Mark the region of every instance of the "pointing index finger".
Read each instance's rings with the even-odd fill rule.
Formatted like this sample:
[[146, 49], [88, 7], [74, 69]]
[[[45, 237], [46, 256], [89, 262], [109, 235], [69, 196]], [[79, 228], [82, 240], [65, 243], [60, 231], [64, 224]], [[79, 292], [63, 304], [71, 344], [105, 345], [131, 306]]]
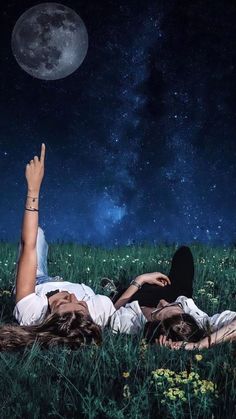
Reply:
[[45, 144], [43, 143], [42, 142], [41, 149], [40, 162], [43, 163], [44, 163], [45, 155]]

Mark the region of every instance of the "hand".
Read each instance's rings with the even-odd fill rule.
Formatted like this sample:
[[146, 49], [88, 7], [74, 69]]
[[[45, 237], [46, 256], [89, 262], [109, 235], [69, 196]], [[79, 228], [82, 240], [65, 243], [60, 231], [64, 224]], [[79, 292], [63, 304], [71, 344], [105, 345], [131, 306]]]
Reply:
[[202, 341], [196, 342], [189, 342], [179, 341], [177, 342], [172, 342], [171, 347], [173, 349], [177, 349], [193, 350], [197, 349], [200, 350], [206, 347], [200, 342]]
[[160, 335], [159, 338], [155, 339], [155, 343], [160, 346], [165, 346], [171, 348], [173, 343], [176, 343], [171, 341], [173, 340], [171, 339], [167, 339], [167, 336], [163, 335]]
[[169, 284], [170, 286], [171, 282], [170, 279], [165, 275], [159, 272], [155, 272], [151, 273], [148, 273], [140, 275], [136, 278], [135, 279], [137, 282], [137, 279], [140, 284], [148, 283], [149, 284], [159, 285], [158, 286], [164, 287]]
[[40, 189], [41, 184], [44, 174], [44, 170], [45, 150], [45, 145], [43, 142], [41, 146], [41, 150], [40, 161], [38, 157], [39, 156], [34, 156], [34, 159], [30, 161], [30, 163], [26, 165], [25, 175], [27, 180], [28, 186], [28, 190], [32, 192], [38, 192]]

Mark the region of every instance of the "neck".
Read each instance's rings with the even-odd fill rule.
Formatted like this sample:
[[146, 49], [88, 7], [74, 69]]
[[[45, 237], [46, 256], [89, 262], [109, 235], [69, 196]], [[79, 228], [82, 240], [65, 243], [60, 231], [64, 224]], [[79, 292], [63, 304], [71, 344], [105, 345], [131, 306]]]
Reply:
[[141, 307], [142, 312], [148, 321], [153, 321], [151, 314], [153, 310], [155, 310], [156, 307], [148, 307], [145, 306]]

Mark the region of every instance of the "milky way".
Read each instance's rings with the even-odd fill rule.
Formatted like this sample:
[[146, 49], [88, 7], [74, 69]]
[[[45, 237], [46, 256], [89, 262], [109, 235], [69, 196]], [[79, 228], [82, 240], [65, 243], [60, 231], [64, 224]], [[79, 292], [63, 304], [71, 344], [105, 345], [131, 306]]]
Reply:
[[39, 153], [41, 141], [45, 142], [47, 148], [45, 178], [41, 189], [40, 210], [40, 225], [44, 228], [48, 241], [60, 240], [112, 246], [146, 241], [162, 243], [192, 243], [225, 244], [234, 243], [236, 238], [235, 217], [236, 146], [235, 141], [235, 30], [236, 7], [227, 1], [210, 3], [198, 1], [191, 4], [187, 1], [157, 2], [150, 0], [141, 5], [133, 1], [120, 1], [80, 2], [80, 7], [73, 0], [68, 5], [82, 17], [88, 30], [89, 48], [86, 60], [74, 74], [62, 80], [50, 81], [37, 80], [23, 72], [14, 60], [10, 47], [11, 32], [18, 17], [29, 7], [38, 2], [14, 2], [4, 8], [5, 45], [3, 51], [5, 59], [0, 71], [2, 84], [1, 109], [0, 169], [2, 175], [0, 209], [0, 238], [4, 240], [19, 240], [26, 188], [24, 169], [29, 160]]

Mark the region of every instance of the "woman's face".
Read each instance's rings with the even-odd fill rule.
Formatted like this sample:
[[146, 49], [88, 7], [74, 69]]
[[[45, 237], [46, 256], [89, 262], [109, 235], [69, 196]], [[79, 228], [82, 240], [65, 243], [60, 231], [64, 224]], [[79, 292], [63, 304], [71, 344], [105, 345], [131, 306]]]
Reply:
[[89, 315], [89, 312], [87, 304], [85, 301], [79, 301], [73, 293], [69, 293], [68, 291], [62, 291], [55, 294], [48, 298], [50, 309], [51, 309], [51, 313], [55, 313], [62, 314], [68, 312], [75, 311], [79, 312], [84, 315]]
[[184, 311], [176, 302], [176, 305], [169, 305], [171, 304], [167, 301], [163, 299], [162, 298], [156, 308], [159, 310], [155, 313], [153, 313], [152, 318], [153, 322], [155, 320], [161, 321], [165, 320], [165, 319], [173, 316], [176, 315], [184, 313]]

